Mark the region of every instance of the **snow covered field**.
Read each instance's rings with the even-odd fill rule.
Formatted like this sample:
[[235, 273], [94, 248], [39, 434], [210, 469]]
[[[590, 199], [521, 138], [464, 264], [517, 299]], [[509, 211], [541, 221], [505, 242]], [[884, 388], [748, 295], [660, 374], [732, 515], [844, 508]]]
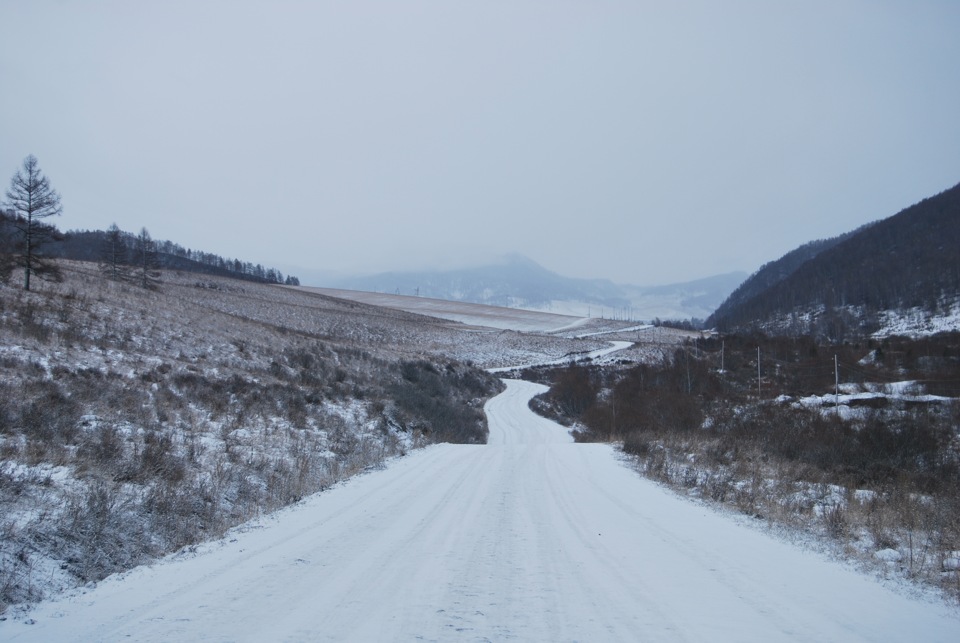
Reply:
[[[29, 293], [0, 286], [0, 617], [11, 605], [40, 599], [222, 534], [225, 529], [287, 504], [396, 453], [433, 441], [477, 442], [486, 437], [481, 405], [496, 383], [464, 362], [487, 366], [556, 359], [601, 348], [606, 342], [476, 327], [275, 286], [186, 273], [165, 272], [161, 289], [150, 291], [103, 279], [94, 264], [63, 261], [64, 283], [40, 285]], [[443, 434], [449, 429], [466, 432], [452, 438]]]
[[470, 325], [527, 332], [547, 332], [579, 327], [588, 321], [588, 317], [584, 317], [512, 308], [507, 308], [464, 302], [360, 291], [310, 287], [296, 287], [296, 289], [342, 299], [455, 321]]
[[15, 641], [326, 640], [416, 640], [883, 641], [960, 641], [960, 619], [954, 609], [901, 595], [852, 570], [785, 543], [712, 510], [680, 499], [623, 466], [610, 445], [573, 444], [565, 429], [528, 411], [527, 402], [542, 386], [511, 380], [506, 391], [487, 404], [491, 442], [485, 446], [438, 445], [424, 449], [234, 532], [227, 538], [45, 603], [0, 625], [0, 639]]
[[[0, 640], [483, 640], [960, 640], [960, 616], [954, 606], [911, 600], [837, 564], [778, 541], [737, 519], [679, 498], [627, 468], [611, 445], [573, 444], [566, 430], [531, 413], [525, 404], [540, 386], [511, 380], [507, 392], [486, 404], [491, 440], [487, 446], [440, 445], [417, 451], [229, 533], [227, 537], [27, 608], [13, 605], [0, 619]], [[175, 297], [176, 307], [151, 305], [165, 314], [147, 316], [148, 304], [111, 286], [69, 282], [62, 287], [73, 307], [50, 320], [102, 333], [105, 339], [18, 339], [3, 350], [9, 372], [34, 362], [39, 377], [72, 369], [108, 369], [138, 382], [169, 362], [171, 378], [182, 371], [220, 378], [251, 363], [263, 382], [284, 374], [276, 337], [261, 330], [278, 324], [282, 337], [310, 348], [318, 337], [329, 343], [320, 356], [348, 369], [352, 354], [362, 370], [375, 362], [361, 350], [372, 346], [380, 357], [448, 354], [490, 369], [504, 364], [562, 362], [587, 357], [599, 363], [663, 356], [687, 335], [677, 331], [598, 319], [531, 318], [514, 309], [453, 310], [469, 316], [469, 325], [365, 306], [303, 291], [170, 275], [159, 297]], [[30, 584], [47, 591], [52, 567], [37, 566], [38, 553], [23, 559]], [[116, 327], [117, 310], [138, 322], [128, 331]], [[29, 319], [30, 307], [9, 305], [6, 313]], [[103, 350], [94, 340], [110, 348], [115, 340], [126, 350]], [[521, 334], [514, 326], [540, 330]], [[445, 312], [419, 310], [442, 318]]]
[[[622, 341], [612, 341], [608, 347], [592, 351], [582, 356], [583, 359], [591, 361], [596, 364], [601, 364], [611, 355], [630, 348], [632, 342]], [[571, 358], [563, 358], [546, 362], [536, 362], [528, 365], [517, 367], [503, 367], [487, 369], [492, 373], [506, 373], [520, 369], [536, 366], [554, 366], [563, 365], [571, 362]]]
[[880, 315], [880, 321], [881, 329], [874, 334], [875, 337], [885, 337], [893, 335], [922, 336], [932, 335], [941, 332], [950, 332], [960, 328], [960, 300], [942, 302], [940, 310], [932, 313], [918, 308], [896, 311], [888, 311]]

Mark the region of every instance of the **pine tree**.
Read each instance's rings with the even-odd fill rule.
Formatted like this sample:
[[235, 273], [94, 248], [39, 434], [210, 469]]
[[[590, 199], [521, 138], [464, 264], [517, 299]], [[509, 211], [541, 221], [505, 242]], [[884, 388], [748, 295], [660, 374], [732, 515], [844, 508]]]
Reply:
[[44, 223], [44, 219], [62, 214], [62, 209], [59, 193], [51, 188], [48, 178], [41, 173], [36, 156], [30, 155], [23, 161], [23, 167], [11, 178], [11, 185], [6, 194], [7, 201], [5, 205], [13, 210], [13, 226], [16, 232], [17, 252], [16, 263], [24, 269], [24, 290], [30, 290], [31, 274], [43, 277], [58, 280], [60, 275], [56, 265], [44, 259], [40, 251], [43, 244], [57, 237], [58, 232], [54, 226]]

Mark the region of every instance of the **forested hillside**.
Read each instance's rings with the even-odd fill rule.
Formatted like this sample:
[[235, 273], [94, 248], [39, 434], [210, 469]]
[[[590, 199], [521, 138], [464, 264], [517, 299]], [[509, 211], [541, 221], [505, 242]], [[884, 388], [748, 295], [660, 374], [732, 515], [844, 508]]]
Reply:
[[[285, 276], [277, 269], [246, 261], [228, 258], [200, 250], [193, 250], [171, 241], [153, 241], [159, 268], [216, 275], [257, 282], [299, 285], [299, 279], [291, 275]], [[48, 254], [60, 258], [82, 261], [104, 262], [113, 243], [118, 239], [126, 255], [132, 258], [135, 253], [137, 234], [112, 229], [105, 231], [74, 230], [68, 232], [59, 239], [49, 244]]]
[[726, 300], [722, 303], [708, 320], [708, 324], [719, 319], [725, 319], [731, 316], [733, 312], [789, 277], [801, 266], [825, 250], [831, 248], [841, 242], [852, 233], [832, 238], [819, 240], [807, 243], [789, 252], [779, 259], [767, 263], [735, 289]]
[[960, 184], [885, 219], [838, 238], [808, 244], [763, 267], [732, 295], [707, 321], [708, 325], [724, 331], [754, 329], [776, 332], [807, 333], [838, 339], [854, 334], [872, 333], [879, 329], [881, 313], [919, 309], [931, 315], [948, 311], [960, 298]]

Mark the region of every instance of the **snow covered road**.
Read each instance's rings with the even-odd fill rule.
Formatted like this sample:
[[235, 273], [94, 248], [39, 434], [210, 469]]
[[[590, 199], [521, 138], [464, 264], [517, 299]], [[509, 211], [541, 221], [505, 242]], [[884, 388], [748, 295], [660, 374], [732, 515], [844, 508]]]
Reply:
[[184, 641], [462, 640], [583, 641], [960, 641], [960, 618], [944, 606], [907, 599], [850, 570], [779, 541], [706, 508], [679, 499], [621, 465], [611, 446], [573, 444], [565, 429], [529, 412], [526, 401], [542, 386], [510, 380], [506, 392], [487, 403], [491, 432], [488, 446], [439, 445], [422, 450], [316, 496], [222, 542], [201, 547], [197, 555], [184, 556], [103, 581], [96, 589], [40, 605], [28, 615], [35, 624], [0, 623], [0, 639], [19, 641]]

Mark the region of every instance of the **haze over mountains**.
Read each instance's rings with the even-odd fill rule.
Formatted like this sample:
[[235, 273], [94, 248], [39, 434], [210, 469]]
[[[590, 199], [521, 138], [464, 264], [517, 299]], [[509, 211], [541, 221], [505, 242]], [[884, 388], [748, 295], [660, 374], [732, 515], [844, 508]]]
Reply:
[[[960, 184], [887, 217], [835, 237], [807, 242], [751, 274], [732, 272], [688, 282], [654, 286], [619, 284], [607, 279], [572, 278], [561, 275], [520, 254], [507, 255], [468, 267], [387, 272], [365, 276], [348, 276], [304, 270], [307, 285], [394, 295], [401, 295], [618, 320], [693, 320], [724, 331], [757, 330], [777, 334], [812, 334], [838, 340], [856, 335], [927, 334], [960, 327]], [[167, 241], [156, 243], [159, 265], [167, 269], [196, 271], [273, 283], [299, 284], [299, 279], [258, 264], [227, 259]], [[50, 244], [49, 255], [83, 261], [98, 260], [107, 234], [101, 231], [70, 231], [63, 240]]]
[[[762, 331], [775, 334], [810, 334], [841, 341], [855, 335], [928, 334], [960, 327], [960, 184], [885, 218], [832, 238], [811, 241], [764, 265], [748, 278], [745, 272], [732, 272], [688, 282], [654, 286], [619, 284], [607, 279], [572, 278], [560, 275], [517, 253], [467, 267], [387, 272], [365, 276], [340, 276], [306, 270], [307, 285], [540, 311], [574, 316], [637, 321], [688, 320], [725, 331]], [[300, 285], [298, 278], [264, 266], [187, 248], [171, 241], [152, 242], [158, 268], [205, 273], [275, 284]], [[49, 256], [82, 261], [102, 261], [110, 232], [80, 230], [61, 235], [44, 249]], [[116, 229], [126, 255], [133, 256], [135, 235]], [[0, 236], [15, 228], [12, 213], [0, 211]]]
[[650, 287], [614, 283], [607, 279], [566, 278], [517, 253], [480, 266], [450, 270], [395, 271], [360, 277], [328, 277], [323, 284], [345, 289], [415, 296], [585, 316], [648, 321], [684, 319], [705, 320], [704, 326], [726, 331], [757, 330], [777, 334], [810, 334], [836, 340], [862, 335], [928, 334], [960, 327], [960, 184], [884, 218], [835, 237], [809, 241], [751, 274], [732, 272], [689, 282]]
[[733, 272], [684, 283], [648, 287], [615, 283], [607, 279], [588, 279], [564, 277], [519, 254], [513, 254], [481, 266], [448, 270], [434, 270], [387, 272], [369, 276], [339, 278], [328, 284], [338, 288], [407, 295], [555, 312], [580, 316], [609, 317], [639, 320], [705, 318], [748, 276], [742, 272]]
[[732, 272], [689, 282], [650, 287], [615, 283], [607, 279], [568, 278], [547, 269], [521, 254], [508, 255], [480, 266], [450, 270], [397, 271], [359, 277], [327, 277], [324, 284], [344, 289], [416, 296], [545, 311], [572, 315], [648, 321], [685, 319], [704, 320], [704, 326], [729, 331], [742, 330], [794, 334], [812, 334], [836, 340], [870, 334], [927, 334], [960, 327], [960, 184], [898, 212], [835, 237], [807, 242], [748, 276], [742, 272]]

